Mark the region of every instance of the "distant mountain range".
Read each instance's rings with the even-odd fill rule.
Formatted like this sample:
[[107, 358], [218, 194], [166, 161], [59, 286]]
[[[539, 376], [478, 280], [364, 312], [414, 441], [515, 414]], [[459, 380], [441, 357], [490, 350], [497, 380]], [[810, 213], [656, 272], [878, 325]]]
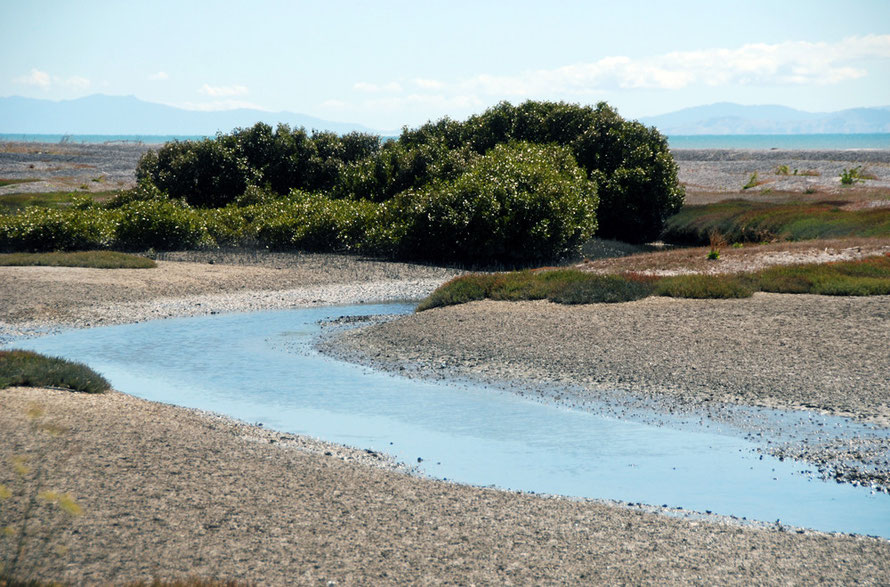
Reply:
[[214, 135], [218, 132], [228, 133], [235, 128], [251, 126], [260, 121], [276, 126], [279, 122], [308, 129], [328, 130], [340, 133], [355, 131], [381, 133], [373, 129], [357, 124], [329, 121], [303, 114], [287, 112], [272, 112], [250, 109], [238, 109], [218, 111], [194, 111], [143, 101], [131, 96], [112, 96], [98, 94], [72, 100], [55, 101], [18, 97], [0, 98], [0, 134], [49, 134], [148, 135]]
[[772, 134], [843, 134], [866, 133], [890, 133], [890, 107], [857, 108], [828, 113], [813, 113], [775, 105], [749, 106], [730, 103], [718, 103], [712, 105], [693, 107], [662, 115], [640, 118], [640, 122], [655, 127], [665, 135], [700, 135], [705, 134], [728, 135]]
[[[239, 109], [219, 111], [194, 111], [143, 101], [131, 96], [112, 96], [98, 94], [72, 100], [55, 101], [18, 97], [0, 98], [0, 134], [143, 135], [210, 135], [252, 125], [260, 121], [275, 125], [283, 123], [308, 129], [328, 130], [340, 133], [355, 131], [386, 135], [399, 133], [375, 130], [359, 124], [330, 121], [303, 114], [288, 112], [270, 112], [252, 109]], [[665, 135], [684, 135], [817, 134], [890, 133], [890, 107], [858, 108], [829, 113], [811, 113], [777, 105], [749, 106], [730, 103], [718, 103], [713, 105], [693, 107], [662, 115], [640, 118], [641, 122], [656, 127]]]

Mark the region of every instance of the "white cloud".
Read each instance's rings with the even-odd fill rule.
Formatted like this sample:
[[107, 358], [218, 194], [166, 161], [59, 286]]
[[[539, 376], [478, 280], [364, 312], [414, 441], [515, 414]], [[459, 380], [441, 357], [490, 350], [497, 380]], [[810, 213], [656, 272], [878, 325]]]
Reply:
[[90, 80], [84, 77], [78, 76], [73, 76], [66, 78], [62, 78], [34, 68], [33, 67], [29, 73], [13, 79], [13, 82], [18, 84], [35, 87], [45, 90], [47, 90], [54, 86], [79, 90], [85, 90], [91, 86]]
[[[558, 68], [526, 71], [516, 75], [495, 75], [483, 74], [449, 83], [431, 79], [416, 78], [411, 82], [422, 90], [434, 92], [438, 95], [414, 94], [389, 98], [378, 103], [385, 104], [468, 102], [481, 102], [479, 97], [508, 98], [601, 95], [609, 91], [641, 89], [676, 90], [693, 87], [740, 86], [826, 86], [868, 76], [862, 60], [890, 60], [890, 35], [869, 35], [849, 38], [835, 43], [792, 41], [773, 44], [757, 43], [734, 48], [715, 48], [677, 52], [634, 58], [619, 55], [604, 57], [596, 61], [563, 66]], [[366, 92], [391, 91], [397, 94], [400, 89], [397, 83], [383, 84], [360, 82], [353, 87]]]
[[51, 76], [46, 72], [41, 71], [33, 67], [29, 73], [29, 74], [17, 77], [13, 81], [18, 84], [39, 87], [43, 89], [48, 89], [51, 84]]
[[232, 96], [245, 95], [249, 93], [248, 87], [242, 85], [220, 86], [211, 86], [205, 82], [198, 91], [203, 94], [214, 97], [228, 97]]
[[169, 75], [163, 71], [159, 71], [148, 76], [149, 81], [165, 81], [169, 79]]
[[594, 62], [561, 67], [556, 69], [531, 71], [513, 76], [495, 76], [481, 75], [459, 82], [462, 91], [474, 91], [489, 95], [507, 96], [540, 94], [545, 92], [580, 93], [619, 89], [652, 89], [675, 90], [697, 85], [706, 86], [831, 85], [866, 76], [868, 71], [852, 63], [864, 59], [890, 59], [890, 35], [855, 37], [836, 43], [787, 42], [775, 44], [750, 44], [734, 49], [718, 48], [672, 53], [635, 59], [624, 56], [609, 56]]
[[426, 90], [439, 90], [445, 87], [444, 83], [440, 81], [432, 79], [420, 78], [416, 78], [412, 81], [419, 87]]

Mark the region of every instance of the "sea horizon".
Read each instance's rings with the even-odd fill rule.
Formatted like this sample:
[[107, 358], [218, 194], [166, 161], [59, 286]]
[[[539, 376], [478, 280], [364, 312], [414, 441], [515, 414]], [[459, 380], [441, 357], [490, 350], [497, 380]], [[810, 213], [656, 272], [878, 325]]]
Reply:
[[[670, 149], [731, 149], [774, 150], [827, 150], [890, 149], [890, 133], [865, 133], [857, 134], [835, 133], [825, 134], [751, 134], [667, 135]], [[173, 141], [200, 140], [213, 137], [216, 135], [138, 134], [57, 134], [0, 133], [0, 142], [14, 142], [64, 144], [135, 144], [158, 145]], [[382, 140], [398, 139], [398, 136], [381, 136]]]

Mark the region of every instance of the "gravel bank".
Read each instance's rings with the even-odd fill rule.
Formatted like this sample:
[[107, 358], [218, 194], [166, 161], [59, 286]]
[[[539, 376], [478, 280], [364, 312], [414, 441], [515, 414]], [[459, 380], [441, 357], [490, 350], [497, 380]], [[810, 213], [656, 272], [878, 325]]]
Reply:
[[[758, 294], [747, 300], [683, 300], [654, 297], [631, 303], [566, 306], [544, 302], [481, 302], [441, 308], [337, 335], [322, 344], [323, 350], [345, 359], [422, 377], [470, 379], [506, 386], [515, 391], [623, 417], [643, 417], [658, 420], [658, 414], [699, 414], [727, 423], [741, 434], [760, 439], [763, 449], [778, 455], [802, 458], [814, 464], [825, 476], [887, 489], [890, 485], [890, 389], [886, 383], [890, 367], [890, 300], [886, 297], [855, 298], [770, 294]], [[856, 432], [846, 437], [812, 422], [805, 410], [799, 420], [775, 417], [746, 407], [757, 406], [799, 409], [848, 416], [866, 425], [851, 423]]]
[[167, 317], [371, 302], [394, 301], [421, 298], [459, 272], [455, 270], [415, 264], [379, 261], [337, 255], [218, 251], [169, 253], [163, 255], [156, 269], [124, 269], [116, 270], [40, 267], [0, 267], [0, 291], [4, 295], [0, 307], [0, 343], [20, 335], [39, 334], [60, 329], [136, 322]]
[[100, 191], [131, 188], [135, 186], [135, 171], [138, 161], [145, 152], [159, 146], [136, 144], [78, 144], [5, 142], [0, 144], [0, 179], [38, 179], [39, 181], [0, 187], [0, 194], [60, 191]]
[[[77, 584], [120, 584], [136, 580], [214, 577], [267, 584], [454, 584], [675, 583], [767, 584], [827, 581], [837, 583], [885, 583], [890, 581], [890, 543], [886, 540], [795, 531], [782, 527], [758, 528], [658, 515], [634, 507], [542, 497], [430, 481], [363, 464], [347, 451], [305, 445], [304, 440], [202, 413], [144, 401], [117, 393], [99, 396], [20, 388], [2, 391], [0, 426], [4, 431], [3, 455], [38, 455], [30, 463], [41, 471], [43, 486], [70, 493], [85, 512], [79, 518], [61, 519], [40, 505], [27, 536], [53, 532], [49, 549], [31, 549], [21, 564], [37, 578], [68, 581]], [[47, 420], [68, 430], [59, 438], [44, 437], [32, 431], [25, 414], [34, 403], [45, 406]], [[17, 496], [0, 508], [0, 524], [20, 528], [23, 503]], [[0, 482], [19, 488], [10, 467], [0, 467]], [[0, 560], [10, 556], [10, 541], [0, 539]]]
[[[671, 151], [679, 167], [679, 179], [687, 188], [687, 192], [715, 192], [725, 194], [737, 194], [733, 197], [757, 198], [766, 190], [774, 192], [791, 192], [801, 195], [810, 190], [815, 198], [825, 198], [826, 194], [854, 197], [866, 190], [885, 190], [890, 187], [890, 150], [761, 150], [680, 149]], [[874, 177], [852, 188], [841, 186], [840, 177], [843, 170], [862, 166], [862, 172]], [[750, 180], [753, 173], [757, 173], [757, 186], [746, 190], [742, 189]], [[789, 175], [781, 175], [776, 172], [782, 165], [787, 166]]]

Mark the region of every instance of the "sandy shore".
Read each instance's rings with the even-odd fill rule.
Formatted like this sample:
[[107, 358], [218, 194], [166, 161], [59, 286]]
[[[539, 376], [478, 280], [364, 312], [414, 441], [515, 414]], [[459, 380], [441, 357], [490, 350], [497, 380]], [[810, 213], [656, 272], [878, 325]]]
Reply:
[[[4, 431], [3, 455], [38, 455], [30, 463], [43, 471], [43, 486], [71, 493], [85, 513], [70, 520], [53, 518], [46, 509], [37, 511], [43, 523], [31, 526], [29, 537], [52, 531], [52, 544], [44, 552], [35, 547], [21, 564], [42, 578], [92, 584], [193, 576], [226, 578], [268, 584], [394, 584], [715, 583], [859, 582], [880, 584], [890, 581], [890, 544], [886, 540], [764, 528], [667, 517], [632, 507], [540, 497], [429, 481], [352, 461], [350, 453], [325, 455], [299, 439], [183, 409], [147, 402], [117, 393], [97, 397], [51, 390], [12, 389], [1, 392], [0, 426]], [[30, 431], [25, 413], [34, 402], [46, 406], [48, 420], [68, 429], [60, 439], [42, 440]], [[9, 499], [0, 512], [0, 523], [19, 527], [20, 511]], [[0, 482], [15, 484], [11, 470], [1, 468]]]
[[[0, 429], [4, 430], [3, 462], [16, 455], [30, 455], [43, 476], [43, 486], [70, 492], [86, 513], [56, 528], [52, 556], [34, 549], [22, 565], [40, 577], [85, 584], [201, 575], [273, 584], [335, 581], [339, 583], [529, 583], [652, 582], [744, 583], [890, 581], [890, 542], [880, 539], [791, 531], [783, 527], [750, 527], [715, 518], [673, 518], [638, 507], [550, 498], [455, 485], [405, 475], [383, 457], [258, 428], [204, 413], [148, 402], [117, 393], [97, 397], [52, 390], [13, 389], [0, 392]], [[277, 303], [275, 295], [298, 283], [318, 288], [331, 303], [347, 289], [386, 283], [386, 295], [403, 297], [414, 291], [403, 284], [447, 279], [449, 270], [322, 256], [211, 259], [190, 257], [192, 262], [166, 262], [143, 272], [0, 267], [4, 325], [10, 329], [29, 324], [69, 326], [152, 318], [136, 311], [158, 305], [165, 312], [194, 312], [193, 301], [211, 296], [232, 296], [223, 312]], [[465, 335], [472, 325], [477, 348], [498, 332], [510, 334], [530, 371], [541, 368], [527, 344], [530, 334], [509, 326], [516, 316], [538, 315], [538, 337], [547, 342], [547, 318], [533, 305], [480, 304], [427, 313], [347, 336], [368, 352], [387, 328], [401, 328], [427, 320], [444, 320], [441, 337]], [[30, 429], [25, 414], [34, 402], [45, 406], [48, 420], [66, 427], [62, 441], [46, 438]], [[589, 328], [585, 322], [601, 325], [629, 309], [628, 304], [595, 309], [571, 328]], [[21, 501], [10, 500], [0, 512], [0, 526], [21, 524]], [[18, 488], [11, 467], [0, 467], [0, 482]], [[658, 333], [657, 320], [645, 319], [635, 333]], [[449, 365], [468, 360], [474, 346], [448, 357]], [[9, 559], [12, 541], [0, 541], [0, 558]], [[550, 313], [550, 327], [566, 323], [566, 314]], [[431, 340], [423, 343], [433, 355], [446, 348]], [[27, 533], [36, 537], [47, 528], [40, 522]], [[558, 365], [572, 377], [571, 360]], [[191, 302], [171, 307], [175, 299]], [[404, 352], [414, 352], [403, 339]]]

